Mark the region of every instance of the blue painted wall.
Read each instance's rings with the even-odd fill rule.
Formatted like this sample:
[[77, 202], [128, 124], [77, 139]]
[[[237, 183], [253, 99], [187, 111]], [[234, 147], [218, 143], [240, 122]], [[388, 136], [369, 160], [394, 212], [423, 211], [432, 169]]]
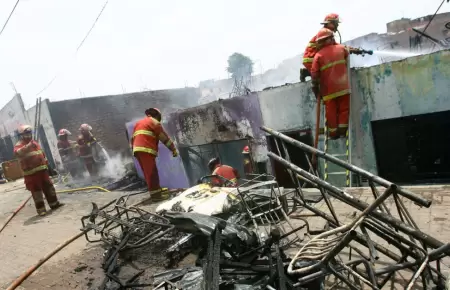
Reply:
[[352, 70], [352, 95], [351, 112], [353, 141], [352, 145], [352, 162], [356, 165], [375, 173], [377, 172], [375, 155], [372, 136], [371, 121], [435, 112], [450, 110], [450, 51], [446, 50], [431, 54], [414, 57], [395, 62], [387, 63], [367, 68]]

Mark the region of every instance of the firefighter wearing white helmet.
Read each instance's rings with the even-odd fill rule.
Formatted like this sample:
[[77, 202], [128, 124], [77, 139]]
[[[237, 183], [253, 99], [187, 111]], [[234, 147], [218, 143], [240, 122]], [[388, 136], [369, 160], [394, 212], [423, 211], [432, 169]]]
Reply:
[[58, 141], [57, 145], [62, 162], [64, 166], [65, 170], [69, 172], [74, 179], [80, 176], [79, 163], [75, 149], [76, 149], [76, 142], [69, 140], [69, 136], [73, 134], [68, 130], [63, 128], [59, 130], [58, 135]]
[[62, 205], [58, 200], [55, 189], [49, 175], [49, 167], [47, 159], [43, 151], [38, 143], [32, 139], [32, 128], [28, 125], [21, 125], [18, 131], [20, 139], [18, 143], [14, 147], [14, 155], [19, 159], [24, 175], [24, 181], [27, 190], [31, 192], [35, 205], [37, 213], [42, 216], [46, 214], [46, 209], [43, 196], [44, 194], [50, 209], [56, 209]]
[[77, 140], [79, 151], [79, 157], [82, 159], [85, 166], [91, 177], [95, 178], [98, 174], [98, 166], [95, 160], [98, 159], [97, 141], [92, 132], [92, 127], [88, 124], [82, 124], [79, 129], [80, 133]]

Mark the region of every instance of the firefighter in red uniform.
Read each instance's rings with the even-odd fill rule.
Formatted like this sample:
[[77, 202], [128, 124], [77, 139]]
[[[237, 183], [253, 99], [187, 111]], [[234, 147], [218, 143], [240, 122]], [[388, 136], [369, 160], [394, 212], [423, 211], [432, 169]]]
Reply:
[[[317, 42], [317, 35], [315, 35], [310, 41], [307, 46], [304, 52], [303, 59], [303, 64], [305, 68], [300, 68], [300, 81], [305, 82], [307, 76], [311, 76], [311, 72], [313, 60], [315, 55], [319, 49]], [[338, 31], [338, 28], [340, 21], [339, 15], [335, 13], [331, 13], [327, 15], [322, 23], [325, 26], [322, 28], [326, 28], [330, 30], [334, 33]], [[349, 53], [353, 54], [362, 55], [367, 54], [371, 54], [374, 52], [358, 48], [347, 46]]]
[[173, 142], [163, 128], [161, 124], [162, 114], [157, 108], [150, 108], [145, 111], [146, 117], [140, 120], [135, 124], [131, 141], [131, 147], [134, 155], [138, 161], [143, 171], [150, 195], [155, 199], [162, 199], [161, 190], [156, 164], [156, 158], [158, 155], [158, 144], [160, 140], [172, 153], [173, 157], [177, 157], [178, 153]]
[[83, 162], [91, 177], [97, 177], [98, 173], [98, 166], [95, 160], [96, 155], [98, 153], [95, 147], [97, 142], [91, 131], [92, 131], [92, 127], [87, 124], [82, 124], [79, 129], [81, 135], [79, 135], [77, 140], [79, 151], [78, 153]]
[[238, 171], [232, 167], [227, 165], [221, 165], [220, 160], [217, 156], [216, 158], [211, 159], [208, 164], [208, 166], [213, 175], [218, 175], [223, 177], [231, 182], [231, 184], [229, 184], [224, 180], [217, 178], [213, 178], [212, 181], [213, 185], [218, 186], [237, 187], [238, 183], [238, 179], [240, 178]]
[[75, 178], [79, 176], [78, 165], [78, 161], [75, 150], [76, 142], [68, 140], [70, 135], [71, 137], [71, 132], [66, 129], [61, 129], [58, 133], [58, 139], [57, 147], [62, 160], [64, 166], [67, 171]]
[[244, 167], [244, 171], [246, 175], [251, 174], [253, 174], [253, 167], [251, 158], [250, 154], [250, 150], [249, 146], [245, 146], [242, 152], [243, 156]]
[[[300, 78], [301, 82], [305, 82], [306, 77], [311, 75], [312, 62], [317, 51], [317, 35], [315, 35], [310, 41], [307, 46], [304, 52], [303, 59], [303, 64], [305, 68], [301, 68], [300, 73]], [[324, 25], [324, 28], [327, 28], [335, 32], [337, 31], [339, 23], [340, 23], [339, 18], [339, 14], [332, 13], [327, 15], [322, 23], [320, 23]]]
[[44, 194], [50, 208], [55, 209], [63, 205], [58, 200], [55, 189], [49, 175], [48, 168], [48, 162], [44, 153], [40, 146], [36, 141], [32, 140], [32, 129], [29, 125], [24, 125], [19, 128], [20, 141], [14, 146], [14, 155], [19, 159], [24, 175], [24, 181], [27, 190], [31, 192], [38, 215], [42, 216], [46, 214], [46, 209], [43, 196]]
[[312, 89], [318, 101], [322, 98], [325, 104], [327, 125], [329, 129], [329, 137], [333, 139], [346, 136], [349, 120], [349, 113], [350, 91], [349, 79], [347, 67], [349, 52], [345, 46], [335, 43], [333, 31], [323, 28], [318, 34], [317, 40], [320, 49], [315, 55], [311, 71], [312, 81]]

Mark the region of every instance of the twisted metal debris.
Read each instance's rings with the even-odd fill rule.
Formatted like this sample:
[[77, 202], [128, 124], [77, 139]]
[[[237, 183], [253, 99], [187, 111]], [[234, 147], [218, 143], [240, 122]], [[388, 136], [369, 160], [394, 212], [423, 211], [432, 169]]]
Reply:
[[[272, 175], [256, 175], [233, 190], [227, 189], [232, 198], [239, 200], [216, 216], [210, 216], [190, 210], [170, 211], [154, 214], [139, 208], [126, 206], [129, 195], [100, 208], [94, 204], [92, 213], [82, 218], [83, 228], [92, 228], [97, 239], [86, 235], [89, 242], [102, 241], [110, 247], [103, 263], [105, 279], [101, 289], [107, 289], [107, 282], [115, 282], [119, 289], [152, 287], [156, 289], [221, 289], [335, 289], [341, 285], [346, 289], [382, 289], [389, 285], [396, 289], [444, 289], [445, 279], [442, 269], [442, 259], [449, 256], [450, 246], [421, 231], [408, 211], [404, 201], [409, 200], [420, 206], [429, 207], [432, 202], [370, 173], [268, 128], [263, 126], [264, 131], [276, 138], [276, 152], [269, 152], [268, 156], [274, 161], [284, 165], [296, 185], [294, 189], [280, 188]], [[196, 253], [196, 265], [164, 272], [153, 276], [153, 281], [140, 281], [141, 270], [124, 282], [117, 275], [118, 256], [121, 251], [138, 248], [149, 249], [160, 239], [167, 241], [165, 253], [167, 260], [166, 266], [173, 267], [189, 253]], [[309, 160], [313, 154], [368, 179], [374, 201], [368, 203], [323, 180]], [[291, 162], [285, 143], [290, 143], [304, 152], [310, 166], [306, 171]], [[313, 185], [324, 201], [309, 199], [303, 187], [308, 184]], [[311, 223], [318, 218], [326, 223], [326, 228], [317, 230]], [[343, 207], [346, 212], [355, 212], [349, 221], [338, 213]], [[201, 199], [202, 190], [188, 195], [194, 200]], [[405, 279], [398, 279], [400, 273]], [[100, 227], [98, 222], [105, 221]]]
[[[289, 275], [300, 275], [297, 285], [301, 285], [317, 277], [334, 276], [337, 284], [343, 283], [350, 289], [363, 289], [365, 285], [372, 289], [382, 289], [397, 272], [406, 270], [410, 277], [404, 287], [411, 290], [414, 285], [420, 285], [423, 290], [433, 286], [444, 290], [445, 278], [441, 271], [441, 260], [450, 254], [450, 246], [421, 231], [408, 211], [401, 197], [408, 199], [420, 206], [430, 207], [430, 201], [368, 172], [269, 128], [262, 126], [262, 130], [276, 138], [278, 154], [269, 151], [268, 156], [288, 169], [294, 182], [298, 185], [294, 199], [302, 207], [327, 221], [331, 229], [319, 235], [310, 237], [309, 241], [305, 242], [289, 264], [287, 271]], [[342, 189], [336, 187], [320, 178], [318, 173], [311, 165], [309, 157], [313, 154], [368, 179], [374, 200], [370, 205], [356, 198]], [[299, 180], [313, 184], [321, 193], [330, 214], [308, 204], [305, 200]], [[303, 150], [310, 165], [309, 169], [305, 170], [291, 163], [285, 143], [289, 143]], [[346, 223], [337, 217], [335, 207], [339, 201], [361, 212], [352, 222]], [[392, 212], [385, 204], [388, 199], [396, 205]], [[380, 196], [377, 186], [386, 188]], [[346, 262], [343, 257], [344, 252], [349, 253]], [[386, 247], [390, 243], [396, 250], [391, 250]], [[310, 261], [312, 264], [305, 265], [303, 261]], [[283, 150], [284, 158], [281, 157], [282, 152], [279, 148]], [[436, 261], [436, 266], [431, 264]]]

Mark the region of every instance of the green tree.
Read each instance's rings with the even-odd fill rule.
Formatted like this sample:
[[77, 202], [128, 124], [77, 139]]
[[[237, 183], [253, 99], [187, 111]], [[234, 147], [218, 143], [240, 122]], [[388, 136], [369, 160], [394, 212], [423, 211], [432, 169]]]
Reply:
[[253, 64], [252, 60], [248, 57], [240, 53], [234, 53], [228, 57], [228, 64], [227, 71], [231, 74], [234, 79], [248, 78], [252, 75], [253, 71]]

